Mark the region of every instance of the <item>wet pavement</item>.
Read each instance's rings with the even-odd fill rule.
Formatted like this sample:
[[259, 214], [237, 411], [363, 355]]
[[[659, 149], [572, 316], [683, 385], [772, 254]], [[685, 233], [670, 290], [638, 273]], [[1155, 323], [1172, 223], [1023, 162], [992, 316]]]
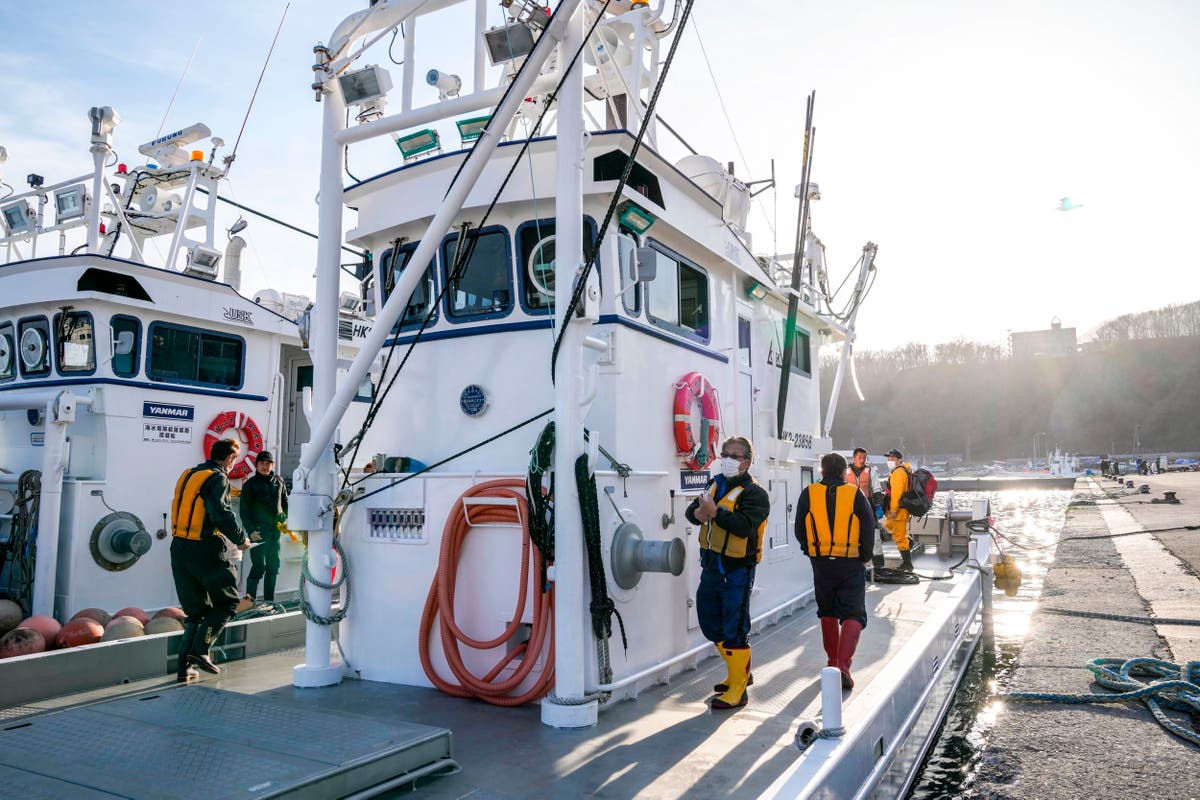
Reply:
[[[1143, 616], [1200, 618], [1200, 584], [1196, 568], [1200, 560], [1200, 531], [1173, 530], [1134, 536], [1063, 542], [1058, 547], [1014, 667], [997, 676], [996, 691], [1103, 692], [1082, 665], [1097, 657], [1153, 657], [1173, 661], [1197, 657], [1199, 627], [1142, 624], [1067, 616], [1046, 612], [1047, 607]], [[1200, 749], [1163, 729], [1141, 703], [1102, 706], [1007, 702], [992, 704], [988, 712], [995, 715], [977, 771], [963, 794], [983, 800], [1018, 798], [1200, 798]], [[1132, 477], [1136, 484], [1150, 484], [1151, 494], [1130, 494], [1108, 499], [1094, 491], [1124, 492], [1115, 481], [1078, 481], [1079, 496], [1097, 500], [1070, 508], [1062, 536], [1069, 537], [1172, 528], [1200, 523], [1200, 473]], [[1176, 505], [1148, 502], [1174, 490], [1182, 502]]]

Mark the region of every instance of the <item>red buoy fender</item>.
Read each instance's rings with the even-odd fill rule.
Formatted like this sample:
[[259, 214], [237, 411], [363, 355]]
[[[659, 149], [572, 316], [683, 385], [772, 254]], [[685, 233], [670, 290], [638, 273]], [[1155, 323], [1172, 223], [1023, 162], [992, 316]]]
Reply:
[[243, 454], [228, 472], [230, 479], [242, 479], [254, 473], [258, 453], [263, 450], [263, 439], [260, 429], [249, 415], [235, 411], [226, 411], [217, 415], [210, 424], [204, 438], [204, 456], [207, 457], [213, 444], [223, 437], [224, 432], [232, 428], [236, 430], [245, 444]]
[[[687, 469], [705, 469], [715, 458], [720, 442], [720, 406], [716, 389], [707, 378], [697, 371], [686, 374], [676, 383], [673, 414], [675, 443], [679, 457], [684, 460]], [[701, 413], [699, 432], [695, 431], [692, 422], [693, 407], [698, 404]]]

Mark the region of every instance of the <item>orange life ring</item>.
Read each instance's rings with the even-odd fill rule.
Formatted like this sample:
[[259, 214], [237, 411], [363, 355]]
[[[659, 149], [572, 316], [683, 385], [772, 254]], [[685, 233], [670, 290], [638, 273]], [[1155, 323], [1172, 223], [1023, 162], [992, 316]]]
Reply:
[[[675, 384], [676, 391], [674, 401], [674, 434], [678, 455], [689, 469], [704, 469], [714, 461], [719, 444], [720, 428], [720, 407], [716, 389], [707, 378], [698, 372], [690, 372]], [[697, 403], [700, 409], [700, 436], [696, 437], [692, 422], [692, 411]]]
[[207, 458], [213, 444], [223, 437], [224, 432], [234, 428], [245, 443], [244, 454], [229, 471], [229, 477], [233, 479], [242, 479], [252, 474], [255, 470], [257, 454], [263, 450], [263, 437], [257, 425], [249, 415], [235, 411], [225, 411], [216, 416], [210, 424], [204, 438], [204, 454]]

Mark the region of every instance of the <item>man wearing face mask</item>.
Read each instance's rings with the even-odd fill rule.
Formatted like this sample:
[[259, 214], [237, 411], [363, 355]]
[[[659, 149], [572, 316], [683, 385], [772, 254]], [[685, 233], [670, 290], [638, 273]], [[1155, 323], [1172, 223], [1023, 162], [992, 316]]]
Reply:
[[887, 502], [885, 527], [890, 531], [900, 552], [901, 560], [900, 571], [913, 572], [913, 566], [910, 553], [910, 541], [907, 534], [908, 521], [910, 517], [909, 511], [900, 507], [900, 500], [911, 484], [911, 468], [902, 461], [902, 454], [897, 449], [891, 449], [885, 455], [888, 460]]
[[713, 710], [743, 707], [747, 701], [746, 687], [752, 684], [748, 638], [750, 626], [749, 606], [756, 566], [761, 558], [763, 537], [771, 504], [767, 493], [748, 473], [753, 457], [751, 441], [736, 435], [725, 441], [721, 449], [720, 474], [711, 480], [705, 492], [690, 504], [684, 515], [689, 521], [700, 526], [701, 563], [702, 571], [696, 599], [698, 621], [705, 637], [714, 643], [729, 671], [725, 681], [714, 686]]

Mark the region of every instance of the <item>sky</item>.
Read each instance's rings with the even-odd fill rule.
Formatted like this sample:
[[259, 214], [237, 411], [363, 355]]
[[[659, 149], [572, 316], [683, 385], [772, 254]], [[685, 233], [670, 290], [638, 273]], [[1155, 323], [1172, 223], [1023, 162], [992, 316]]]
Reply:
[[[660, 101], [660, 114], [699, 151], [735, 165], [739, 178], [769, 178], [772, 157], [781, 190], [761, 193], [749, 220], [756, 253], [790, 251], [794, 240], [806, 94], [815, 89], [813, 176], [823, 196], [813, 209], [813, 228], [825, 244], [833, 283], [851, 269], [868, 239], [879, 245], [877, 282], [858, 319], [858, 347], [876, 350], [914, 341], [933, 343], [960, 338], [1004, 344], [1009, 331], [1046, 328], [1054, 316], [1084, 332], [1119, 314], [1200, 299], [1187, 233], [1200, 210], [1200, 48], [1200, 3], [1156, 1], [1017, 0], [1003, 4], [963, 0], [858, 0], [847, 2], [761, 0], [746, 4], [697, 2]], [[20, 189], [31, 171], [53, 182], [90, 171], [87, 111], [92, 105], [111, 105], [122, 115], [114, 143], [122, 161], [141, 164], [136, 145], [201, 120], [233, 148], [273, 36], [287, 5], [283, 28], [240, 142], [224, 195], [315, 232], [321, 109], [311, 90], [312, 47], [365, 2], [258, 0], [196, 4], [108, 2], [99, 18], [93, 2], [63, 0], [44, 4], [0, 3], [0, 30], [8, 32], [0, 60], [0, 142], [9, 152], [2, 179]], [[242, 290], [270, 288], [312, 294], [315, 242], [251, 218]], [[418, 74], [432, 67], [469, 76], [469, 8], [439, 24], [424, 20], [418, 28]], [[401, 160], [389, 141], [351, 147], [348, 167], [360, 179], [396, 166]], [[398, 87], [401, 68], [390, 63], [385, 39], [361, 61], [389, 66]], [[674, 160], [687, 153], [670, 135], [660, 131], [659, 150]], [[416, 105], [436, 101], [436, 91], [417, 80]], [[1055, 210], [1063, 196], [1082, 207], [1069, 212]], [[488, 6], [491, 23], [501, 20], [499, 2]], [[222, 209], [222, 226], [232, 224], [237, 212]]]

